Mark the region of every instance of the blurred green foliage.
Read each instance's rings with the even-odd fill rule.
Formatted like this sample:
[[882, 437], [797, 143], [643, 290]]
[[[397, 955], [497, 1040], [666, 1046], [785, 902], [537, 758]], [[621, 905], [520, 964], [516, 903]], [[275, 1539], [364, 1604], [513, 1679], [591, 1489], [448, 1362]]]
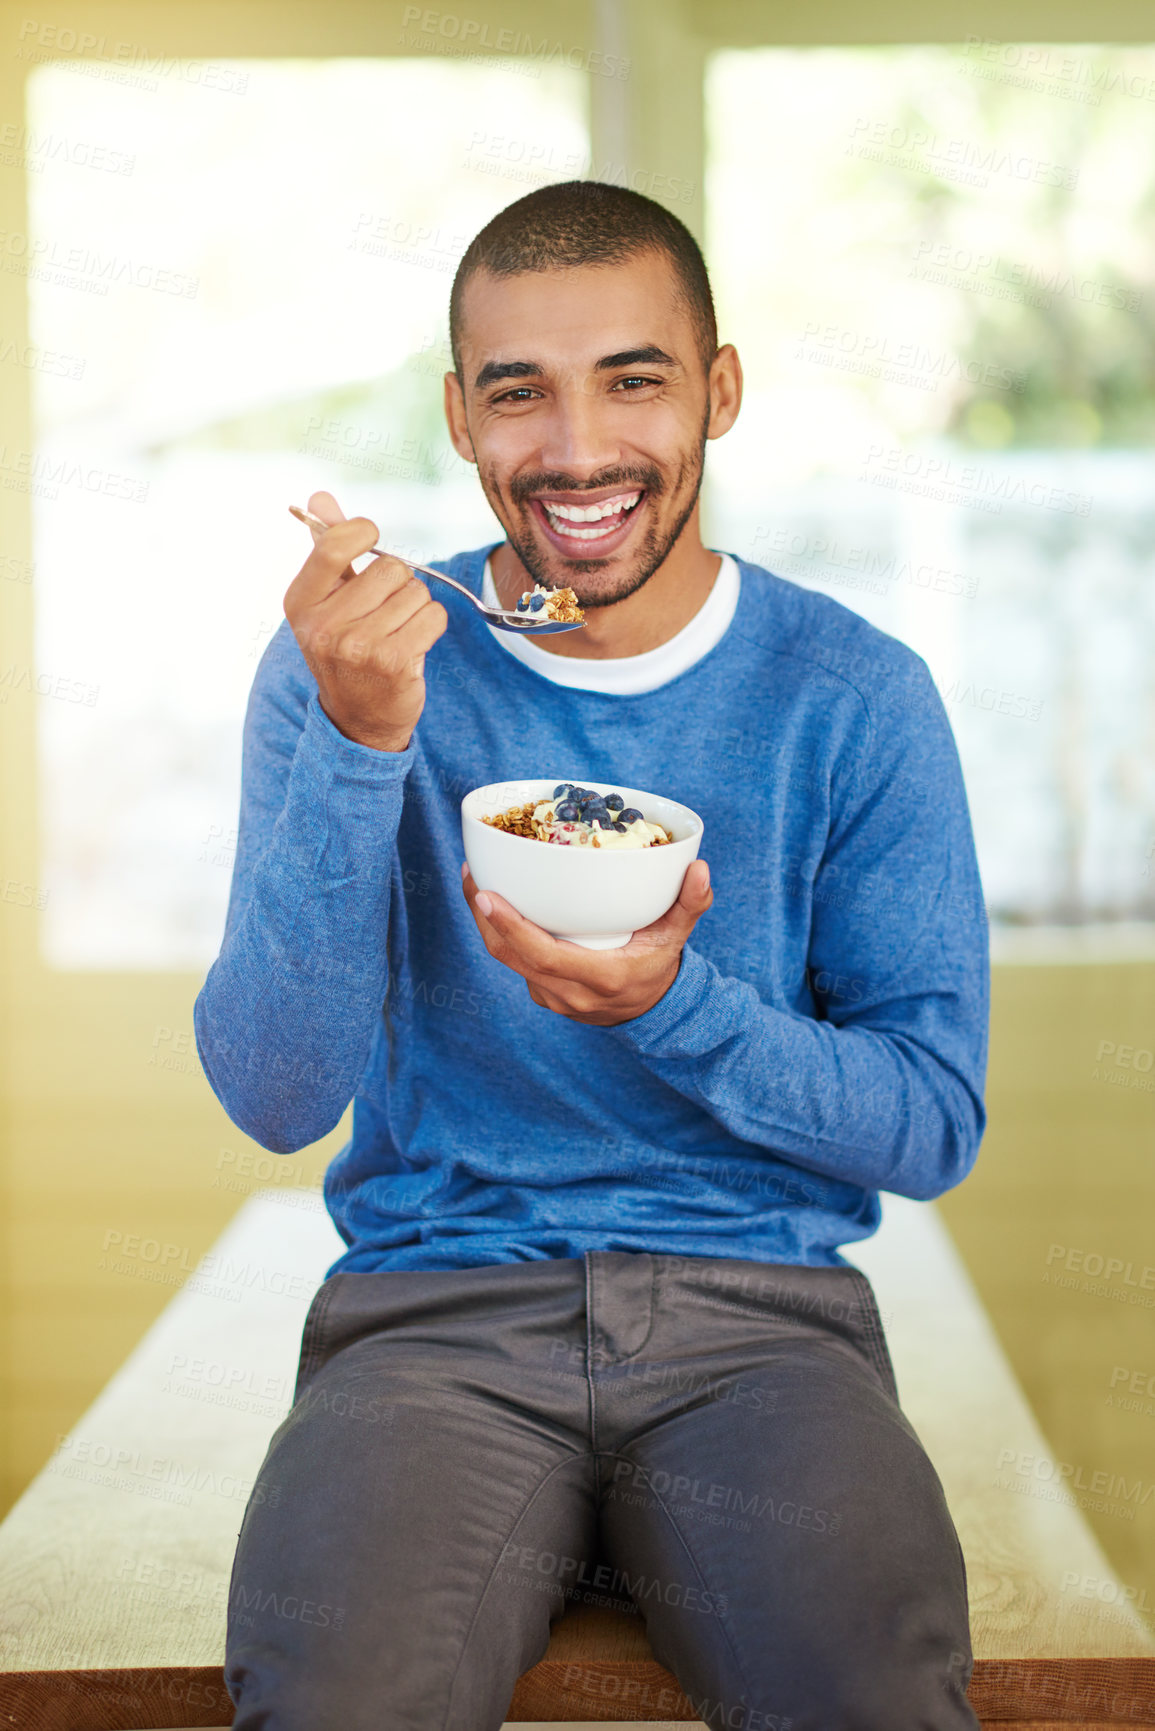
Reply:
[[[1069, 76], [1047, 75], [1024, 89], [1009, 70], [951, 50], [954, 73], [972, 92], [976, 145], [999, 145], [1018, 169], [1040, 177], [1022, 188], [1011, 242], [1002, 223], [994, 229], [995, 255], [985, 266], [952, 273], [964, 312], [964, 353], [1024, 376], [1021, 392], [973, 390], [957, 396], [944, 431], [961, 443], [984, 449], [1126, 447], [1155, 444], [1155, 104], [1127, 91], [1155, 91], [1155, 56], [1150, 49], [1091, 46], [1052, 50], [1036, 64], [1069, 68]], [[983, 229], [983, 209], [995, 202], [990, 190], [933, 173], [918, 191], [924, 234], [949, 256], [968, 260]], [[923, 104], [911, 93], [906, 119], [912, 131], [942, 132], [935, 103]]]

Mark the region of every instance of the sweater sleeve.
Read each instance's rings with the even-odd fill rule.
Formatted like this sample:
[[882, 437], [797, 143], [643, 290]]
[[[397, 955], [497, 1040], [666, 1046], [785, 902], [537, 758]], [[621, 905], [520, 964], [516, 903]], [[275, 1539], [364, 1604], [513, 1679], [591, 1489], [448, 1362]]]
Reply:
[[387, 936], [393, 863], [406, 777], [414, 759], [413, 742], [401, 753], [379, 752], [348, 739], [327, 719], [287, 621], [274, 636], [259, 666], [247, 708], [243, 737], [241, 805], [233, 875], [223, 943], [195, 1003], [194, 1024], [199, 1055], [212, 1089], [235, 1125], [267, 1149], [291, 1153], [314, 1142], [337, 1125], [367, 1066], [388, 982]]
[[924, 662], [913, 656], [905, 678], [880, 703], [868, 704], [844, 798], [832, 800], [829, 832], [821, 859], [783, 861], [782, 890], [809, 896], [811, 917], [807, 982], [815, 1015], [771, 1007], [747, 981], [727, 977], [688, 943], [673, 985], [648, 1012], [611, 1029], [659, 1078], [699, 1105], [735, 1135], [827, 1177], [920, 1199], [933, 1199], [964, 1179], [976, 1159], [986, 1120], [984, 1099], [989, 1003], [988, 928], [961, 769], [949, 721]]

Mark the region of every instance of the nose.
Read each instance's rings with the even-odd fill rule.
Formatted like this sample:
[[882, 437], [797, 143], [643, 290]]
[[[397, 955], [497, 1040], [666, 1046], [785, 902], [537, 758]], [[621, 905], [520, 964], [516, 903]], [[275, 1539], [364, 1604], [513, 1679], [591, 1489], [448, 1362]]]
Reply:
[[599, 386], [583, 379], [576, 379], [557, 392], [542, 426], [543, 440], [539, 458], [543, 467], [563, 471], [582, 483], [621, 461], [621, 445], [612, 410]]

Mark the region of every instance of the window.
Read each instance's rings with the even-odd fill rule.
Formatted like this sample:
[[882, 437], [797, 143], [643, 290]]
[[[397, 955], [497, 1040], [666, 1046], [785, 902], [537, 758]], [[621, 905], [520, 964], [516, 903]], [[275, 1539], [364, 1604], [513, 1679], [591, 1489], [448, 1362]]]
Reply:
[[723, 51], [712, 57], [707, 84], [709, 254], [723, 338], [737, 343], [748, 388], [738, 425], [709, 449], [713, 542], [834, 597], [908, 643], [929, 663], [959, 742], [991, 919], [1031, 923], [1155, 917], [1155, 511], [1149, 482], [1155, 429], [1155, 324], [1151, 297], [1150, 212], [1155, 194], [1155, 49], [971, 43], [968, 47]]
[[35, 451], [14, 480], [34, 497], [46, 959], [56, 968], [203, 969], [217, 953], [235, 845], [242, 714], [260, 653], [282, 619], [282, 595], [309, 548], [308, 532], [286, 510], [321, 486], [380, 523], [384, 546], [423, 561], [502, 536], [469, 467], [451, 450], [441, 413], [449, 286], [464, 244], [494, 213], [534, 185], [587, 172], [586, 80], [580, 71], [516, 59], [501, 67], [425, 60], [246, 61], [224, 69], [211, 86], [179, 76], [105, 78], [103, 62], [40, 66], [29, 76], [29, 236], [6, 236], [6, 266], [28, 275], [37, 430]]

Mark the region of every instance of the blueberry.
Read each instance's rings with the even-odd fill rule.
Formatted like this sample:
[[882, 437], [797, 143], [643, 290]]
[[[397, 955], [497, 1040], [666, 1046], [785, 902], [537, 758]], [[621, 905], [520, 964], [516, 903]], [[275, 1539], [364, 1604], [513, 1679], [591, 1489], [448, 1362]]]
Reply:
[[600, 811], [596, 813], [594, 820], [599, 828], [607, 830], [615, 826], [611, 817], [605, 811]]
[[621, 833], [628, 833], [628, 825], [620, 820], [613, 823], [613, 827], [616, 832]]
[[579, 817], [579, 809], [572, 801], [567, 800], [555, 805], [555, 816], [562, 821], [576, 821]]
[[573, 784], [566, 782], [555, 786], [551, 797], [555, 800], [572, 795], [574, 791]]
[[627, 825], [642, 819], [643, 814], [635, 808], [630, 807], [622, 810], [620, 814], [620, 820]]
[[608, 809], [619, 812], [624, 808], [624, 800], [620, 794], [614, 793], [606, 794], [604, 802]]
[[529, 605], [529, 610], [536, 612], [541, 610], [545, 604], [545, 597], [539, 594], [534, 594], [530, 600]]
[[516, 611], [524, 611], [528, 610], [528, 603], [525, 597], [521, 597], [516, 604]]

